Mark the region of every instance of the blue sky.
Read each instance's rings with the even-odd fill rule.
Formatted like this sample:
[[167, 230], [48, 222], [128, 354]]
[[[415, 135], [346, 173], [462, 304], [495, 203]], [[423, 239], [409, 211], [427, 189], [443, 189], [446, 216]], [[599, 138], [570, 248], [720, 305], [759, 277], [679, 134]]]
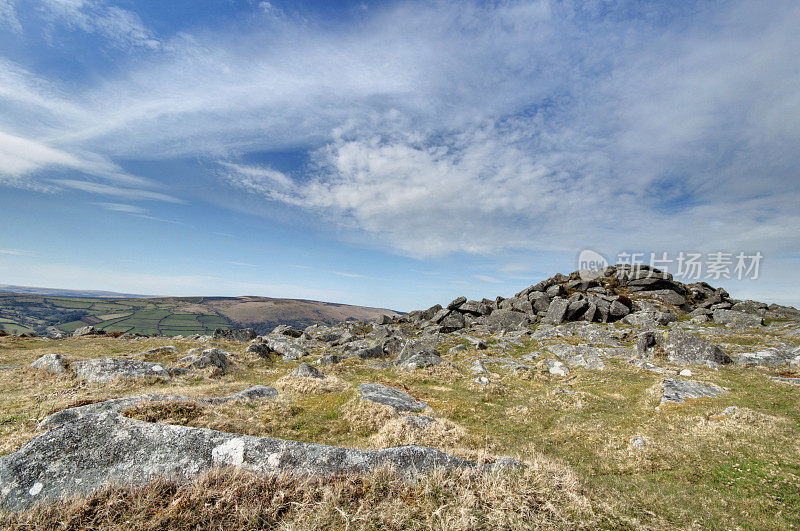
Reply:
[[589, 247], [613, 259], [620, 251], [763, 253], [759, 280], [714, 280], [738, 297], [800, 305], [800, 149], [800, 4], [793, 1], [691, 1], [375, 2], [0, 0], [0, 225], [0, 283], [173, 295], [257, 295], [319, 299], [408, 310], [455, 298], [509, 295], [551, 274], [576, 270], [578, 252]]

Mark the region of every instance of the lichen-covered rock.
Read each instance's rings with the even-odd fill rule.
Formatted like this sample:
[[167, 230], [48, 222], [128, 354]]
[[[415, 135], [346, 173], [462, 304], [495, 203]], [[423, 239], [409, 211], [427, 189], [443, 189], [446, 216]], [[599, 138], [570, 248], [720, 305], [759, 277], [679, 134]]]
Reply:
[[763, 325], [764, 321], [761, 316], [743, 312], [725, 309], [716, 309], [713, 313], [713, 319], [715, 323], [726, 325], [733, 328], [739, 328], [758, 327]]
[[210, 367], [218, 367], [223, 373], [227, 371], [229, 360], [229, 354], [224, 350], [217, 348], [203, 350], [198, 354], [191, 354], [178, 361], [184, 368], [203, 369]]
[[241, 329], [215, 329], [213, 336], [214, 339], [225, 339], [235, 341], [249, 341], [256, 338], [256, 334], [253, 328], [245, 328]]
[[778, 365], [783, 365], [789, 363], [794, 358], [794, 354], [788, 350], [776, 348], [769, 348], [761, 350], [743, 353], [739, 354], [736, 359], [736, 364], [741, 365], [773, 366]]
[[663, 333], [653, 331], [641, 334], [637, 343], [637, 349], [640, 356], [647, 359], [653, 358], [657, 347], [661, 349], [670, 362], [682, 364], [706, 364], [710, 363], [721, 364], [730, 364], [733, 360], [717, 346], [706, 340], [681, 330], [671, 330]]
[[141, 484], [158, 477], [189, 479], [217, 467], [235, 466], [265, 474], [292, 473], [303, 475], [332, 476], [347, 472], [365, 472], [375, 467], [392, 466], [401, 474], [410, 475], [427, 472], [437, 468], [456, 468], [475, 467], [475, 463], [456, 458], [435, 449], [417, 446], [406, 446], [375, 450], [347, 449], [323, 445], [221, 432], [207, 429], [144, 422], [116, 415], [103, 417], [85, 416], [60, 425], [31, 441], [19, 450], [0, 459], [0, 509], [15, 511], [25, 510], [42, 501], [51, 501], [80, 493], [88, 493], [115, 483]]
[[375, 383], [365, 383], [358, 386], [358, 389], [361, 394], [361, 399], [388, 406], [393, 408], [398, 411], [421, 412], [429, 406], [426, 403], [415, 399], [410, 395], [399, 389], [381, 384]]
[[669, 402], [682, 403], [687, 399], [710, 398], [716, 397], [720, 394], [727, 393], [724, 389], [712, 384], [674, 378], [670, 378], [663, 381], [663, 390], [661, 403]]
[[55, 375], [60, 375], [67, 372], [66, 364], [63, 358], [60, 354], [51, 353], [43, 355], [31, 364], [31, 367], [36, 369], [43, 370]]
[[85, 336], [96, 335], [100, 335], [105, 334], [105, 331], [96, 329], [92, 326], [85, 326], [75, 330], [72, 334], [72, 337], [76, 338]]
[[281, 339], [269, 337], [266, 340], [267, 347], [272, 351], [282, 355], [284, 361], [295, 361], [308, 355], [308, 352], [303, 348], [293, 343], [287, 339]]
[[309, 364], [304, 362], [299, 365], [290, 375], [294, 377], [310, 378], [321, 379], [325, 378], [324, 374], [316, 368]]
[[542, 319], [542, 323], [546, 324], [557, 325], [563, 322], [565, 318], [570, 304], [569, 300], [557, 296], [551, 301], [546, 313]]
[[185, 370], [165, 367], [163, 364], [143, 361], [111, 358], [106, 357], [72, 362], [69, 368], [74, 371], [76, 377], [84, 379], [89, 382], [106, 383], [120, 377], [129, 378], [139, 378], [154, 377], [167, 379], [176, 374], [186, 372]]
[[565, 376], [569, 375], [570, 371], [567, 365], [566, 365], [560, 361], [553, 359], [546, 359], [545, 362], [549, 373], [554, 375], [561, 376]]

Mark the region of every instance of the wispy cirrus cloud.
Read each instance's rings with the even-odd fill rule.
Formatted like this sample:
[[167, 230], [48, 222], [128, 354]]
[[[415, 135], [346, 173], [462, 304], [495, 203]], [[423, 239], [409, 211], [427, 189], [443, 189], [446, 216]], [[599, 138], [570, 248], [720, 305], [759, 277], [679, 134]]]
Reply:
[[129, 188], [88, 181], [82, 181], [66, 179], [53, 179], [51, 182], [55, 185], [63, 187], [70, 188], [94, 194], [111, 196], [124, 199], [159, 201], [173, 203], [184, 203], [184, 200], [162, 193], [148, 190]]
[[0, 254], [9, 255], [19, 256], [30, 255], [34, 253], [31, 251], [16, 249], [4, 249], [0, 248]]

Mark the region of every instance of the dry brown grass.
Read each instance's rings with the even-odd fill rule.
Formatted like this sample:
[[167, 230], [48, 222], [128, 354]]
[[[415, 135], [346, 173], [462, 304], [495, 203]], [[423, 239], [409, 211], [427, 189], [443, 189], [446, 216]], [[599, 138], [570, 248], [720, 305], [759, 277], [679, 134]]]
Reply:
[[362, 475], [347, 475], [334, 478], [312, 478], [287, 475], [265, 477], [243, 471], [225, 470], [216, 471], [185, 484], [161, 480], [140, 487], [122, 486], [111, 487], [93, 495], [60, 502], [16, 516], [0, 515], [0, 526], [45, 529], [123, 529], [127, 531], [162, 529], [444, 529], [452, 530], [561, 528], [576, 529], [617, 526], [610, 509], [595, 507], [584, 494], [575, 475], [561, 466], [542, 458], [532, 458], [524, 472], [479, 473], [475, 471], [437, 472], [408, 481], [385, 469]]
[[280, 391], [304, 395], [310, 395], [341, 392], [349, 388], [350, 384], [334, 376], [327, 376], [324, 378], [313, 378], [286, 376], [277, 380], [273, 385]]

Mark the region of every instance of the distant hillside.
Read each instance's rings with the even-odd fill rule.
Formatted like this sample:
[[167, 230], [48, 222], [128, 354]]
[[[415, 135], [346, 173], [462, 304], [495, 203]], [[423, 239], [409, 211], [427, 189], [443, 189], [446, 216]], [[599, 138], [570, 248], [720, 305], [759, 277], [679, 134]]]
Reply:
[[258, 333], [266, 333], [279, 324], [289, 324], [300, 328], [317, 323], [331, 324], [349, 319], [366, 320], [373, 319], [383, 314], [398, 315], [392, 310], [316, 301], [259, 297], [164, 297], [156, 298], [76, 297], [10, 293], [0, 293], [0, 329], [17, 334], [24, 333], [71, 332], [82, 326], [91, 325], [109, 332], [127, 332], [144, 334], [185, 335], [210, 333], [217, 328], [253, 327]]
[[52, 288], [12, 285], [0, 284], [0, 293], [9, 293], [28, 294], [52, 296], [59, 297], [59, 296], [89, 298], [149, 298], [155, 296], [138, 294], [129, 294], [97, 290], [76, 290]]

